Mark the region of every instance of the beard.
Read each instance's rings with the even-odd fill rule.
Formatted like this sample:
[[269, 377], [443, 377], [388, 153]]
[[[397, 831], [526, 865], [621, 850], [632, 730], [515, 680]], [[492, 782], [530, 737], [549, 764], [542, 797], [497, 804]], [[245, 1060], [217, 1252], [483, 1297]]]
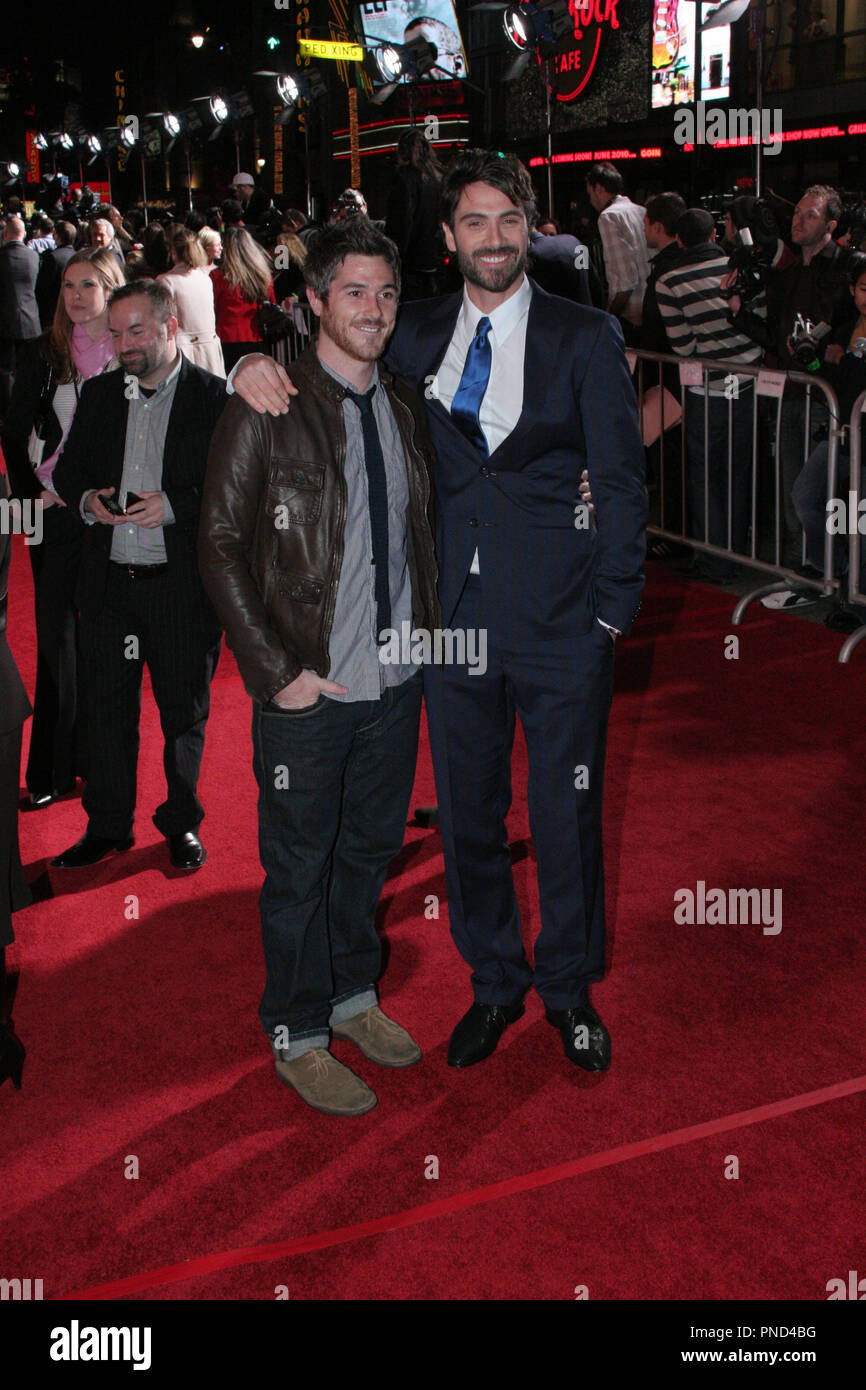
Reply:
[[[474, 253], [465, 253], [458, 248], [457, 255], [460, 272], [468, 283], [489, 291], [498, 292], [508, 289], [524, 274], [527, 258], [527, 248], [521, 250], [510, 245], [503, 245], [498, 247], [482, 248]], [[498, 266], [484, 266], [480, 259], [481, 255], [506, 254], [510, 257]]]
[[132, 351], [128, 354], [122, 354], [120, 360], [122, 369], [128, 374], [141, 378], [148, 376], [160, 367], [165, 360], [166, 355], [166, 346], [158, 342], [151, 345], [149, 349], [140, 349]]
[[[387, 324], [385, 320], [361, 316], [349, 320], [337, 317], [323, 304], [321, 320], [322, 327], [330, 339], [351, 358], [360, 361], [374, 361], [380, 358], [394, 329], [395, 323]], [[370, 335], [369, 339], [352, 332], [352, 328], [367, 328], [376, 327], [383, 330], [378, 336]]]

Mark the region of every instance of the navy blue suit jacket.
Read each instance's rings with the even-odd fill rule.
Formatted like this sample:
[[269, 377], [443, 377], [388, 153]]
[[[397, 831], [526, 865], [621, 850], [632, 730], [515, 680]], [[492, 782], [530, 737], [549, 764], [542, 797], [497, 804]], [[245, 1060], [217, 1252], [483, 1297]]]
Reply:
[[[516, 644], [570, 646], [575, 636], [588, 632], [597, 616], [626, 634], [638, 610], [643, 586], [647, 508], [644, 452], [639, 431], [635, 396], [618, 321], [603, 312], [549, 295], [534, 284], [527, 323], [522, 414], [510, 436], [487, 458], [465, 438], [435, 395], [435, 377], [452, 337], [463, 293], [403, 305], [387, 357], [388, 364], [425, 396], [437, 461], [432, 473], [437, 505], [437, 544], [443, 624], [451, 621], [477, 545], [486, 605], [497, 630]], [[598, 525], [575, 526], [582, 468], [588, 467]]]

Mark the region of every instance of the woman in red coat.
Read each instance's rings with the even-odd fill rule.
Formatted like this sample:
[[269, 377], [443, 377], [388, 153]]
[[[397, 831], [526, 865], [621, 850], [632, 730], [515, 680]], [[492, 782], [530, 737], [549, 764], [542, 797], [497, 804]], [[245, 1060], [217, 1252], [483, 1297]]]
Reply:
[[226, 228], [223, 238], [223, 259], [220, 267], [214, 269], [211, 276], [213, 286], [217, 334], [222, 342], [225, 367], [228, 373], [240, 357], [249, 352], [260, 350], [263, 339], [258, 320], [258, 309], [264, 300], [275, 304], [271, 262], [246, 228]]

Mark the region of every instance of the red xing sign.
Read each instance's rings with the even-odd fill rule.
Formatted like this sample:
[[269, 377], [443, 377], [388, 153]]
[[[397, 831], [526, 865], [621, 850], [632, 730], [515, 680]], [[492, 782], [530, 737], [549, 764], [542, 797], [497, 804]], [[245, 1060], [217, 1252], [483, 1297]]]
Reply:
[[575, 99], [587, 86], [595, 70], [604, 32], [619, 29], [617, 10], [618, 0], [569, 0], [569, 12], [573, 22], [573, 29], [562, 36], [552, 60], [553, 74], [552, 90], [558, 101], [566, 102]]

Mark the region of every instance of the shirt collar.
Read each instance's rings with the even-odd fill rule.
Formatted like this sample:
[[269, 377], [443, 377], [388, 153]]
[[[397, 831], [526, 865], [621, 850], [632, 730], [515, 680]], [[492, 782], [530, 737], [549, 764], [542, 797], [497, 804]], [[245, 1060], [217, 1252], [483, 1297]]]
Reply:
[[[532, 287], [528, 277], [524, 274], [522, 284], [516, 293], [486, 315], [490, 321], [492, 330], [498, 343], [502, 345], [516, 326], [527, 313], [532, 295]], [[469, 299], [468, 289], [464, 285], [462, 312], [463, 321], [470, 335], [474, 336], [479, 321], [486, 314]]]
[[[343, 377], [317, 355], [317, 359], [321, 368], [340, 385], [347, 391], [355, 395], [366, 394], [360, 393], [355, 385]], [[367, 392], [378, 386], [380, 382], [378, 363], [374, 363], [373, 375]]]
[[156, 388], [148, 388], [153, 390], [154, 394], [148, 399], [156, 399], [175, 384], [182, 365], [183, 358], [182, 353], [178, 350], [176, 362], [171, 372], [157, 384]]

